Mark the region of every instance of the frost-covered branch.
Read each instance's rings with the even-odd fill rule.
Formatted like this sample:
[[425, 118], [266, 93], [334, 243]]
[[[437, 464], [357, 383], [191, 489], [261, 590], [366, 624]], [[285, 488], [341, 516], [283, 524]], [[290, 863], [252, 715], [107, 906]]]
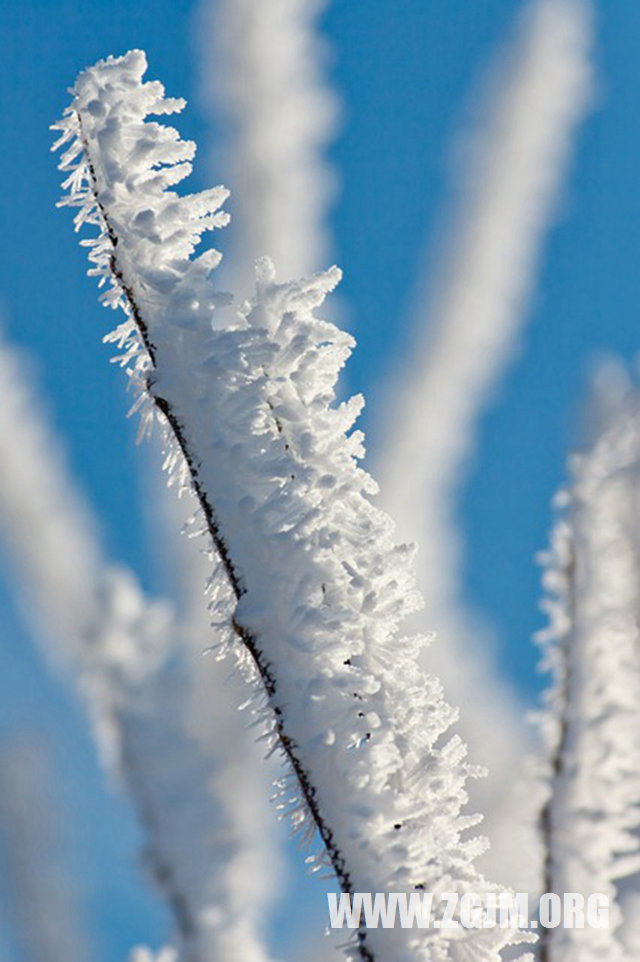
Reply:
[[[203, 962], [212, 956], [266, 962], [269, 957], [259, 938], [260, 912], [265, 900], [259, 881], [274, 861], [257, 798], [263, 790], [264, 780], [247, 759], [257, 755], [251, 735], [236, 714], [238, 682], [225, 685], [221, 668], [212, 659], [202, 668], [200, 656], [187, 650], [184, 627], [175, 624], [165, 603], [145, 598], [131, 572], [108, 563], [103, 554], [92, 515], [78, 491], [61, 451], [61, 447], [36, 398], [29, 367], [21, 355], [0, 342], [0, 380], [4, 397], [0, 410], [0, 527], [17, 593], [48, 656], [64, 669], [81, 691], [93, 719], [100, 751], [110, 770], [130, 796], [146, 832], [146, 865], [172, 910], [182, 962]], [[219, 687], [215, 701], [203, 709], [201, 688], [193, 678], [195, 660], [206, 678], [216, 677]], [[244, 797], [232, 806], [217, 784], [234, 779], [244, 788]], [[215, 725], [216, 738], [202, 738], [202, 724]]]
[[65, 841], [61, 823], [51, 792], [51, 773], [46, 761], [45, 746], [35, 735], [22, 734], [0, 743], [0, 891], [10, 927], [17, 937], [21, 958], [43, 962], [89, 962], [91, 954], [80, 916], [79, 893], [70, 876], [63, 854]]
[[[210, 592], [213, 617], [251, 683], [267, 746], [286, 758], [290, 774], [280, 782], [280, 804], [294, 829], [309, 838], [318, 831], [326, 857], [343, 891], [487, 890], [472, 862], [483, 843], [463, 837], [477, 820], [461, 813], [469, 769], [460, 739], [443, 737], [454, 717], [436, 680], [415, 667], [421, 641], [398, 635], [399, 621], [416, 605], [410, 548], [394, 545], [392, 522], [370, 502], [376, 486], [358, 465], [363, 437], [351, 428], [363, 402], [358, 398], [336, 406], [334, 382], [352, 347], [352, 339], [313, 313], [340, 278], [337, 268], [301, 281], [277, 284], [270, 261], [259, 263], [255, 300], [241, 313], [211, 322], [226, 301], [208, 278], [220, 257], [213, 249], [192, 258], [202, 234], [227, 222], [219, 208], [227, 193], [221, 188], [181, 197], [171, 189], [190, 172], [195, 145], [181, 141], [175, 130], [145, 118], [180, 111], [184, 102], [166, 98], [160, 83], [142, 83], [147, 60], [135, 50], [120, 59], [109, 58], [79, 75], [71, 104], [58, 124], [68, 194], [63, 203], [78, 207], [76, 225], [95, 224], [99, 233], [88, 241], [92, 271], [107, 287], [104, 304], [125, 309], [126, 319], [108, 339], [121, 345], [123, 362], [138, 393], [144, 429], [157, 419], [165, 430], [168, 469], [180, 486], [190, 486], [200, 506], [199, 520], [217, 562]], [[461, 960], [476, 951], [488, 960], [519, 936], [505, 930], [359, 930], [351, 952], [361, 960]]]
[[604, 893], [611, 903], [610, 926], [600, 929], [549, 929], [542, 935], [541, 962], [593, 962], [604, 959], [613, 962], [629, 960], [618, 935], [621, 922], [617, 885], [620, 879], [640, 871], [640, 762], [638, 693], [640, 689], [640, 647], [637, 640], [640, 593], [640, 401], [631, 391], [609, 414], [608, 422], [586, 454], [572, 458], [570, 487], [558, 499], [559, 516], [545, 561], [546, 608], [550, 619], [549, 628], [540, 635], [546, 669], [554, 675], [543, 720], [549, 752], [547, 798], [540, 821], [546, 860], [542, 892]]
[[252, 289], [254, 260], [268, 253], [284, 276], [297, 277], [318, 269], [325, 260], [328, 244], [325, 222], [326, 211], [333, 192], [333, 176], [323, 151], [334, 130], [337, 111], [336, 99], [323, 80], [325, 52], [316, 24], [328, 0], [272, 0], [268, 4], [245, 0], [202, 0], [198, 21], [201, 97], [216, 127], [222, 126], [221, 150], [216, 149], [216, 170], [222, 170], [233, 195], [233, 234], [223, 268], [223, 282], [233, 279], [234, 289], [246, 294]]
[[521, 711], [491, 658], [491, 645], [478, 614], [466, 614], [462, 597], [461, 548], [456, 496], [475, 443], [480, 418], [513, 353], [527, 315], [528, 297], [534, 282], [541, 248], [551, 223], [578, 124], [584, 115], [590, 87], [591, 4], [580, 0], [532, 0], [518, 18], [515, 34], [493, 64], [473, 128], [466, 132], [458, 161], [455, 208], [441, 254], [422, 291], [406, 362], [389, 388], [385, 430], [378, 442], [377, 468], [385, 501], [404, 536], [419, 538], [418, 579], [438, 641], [427, 650], [425, 664], [440, 676], [454, 704], [466, 705], [459, 729], [476, 759], [489, 766], [492, 778], [473, 787], [472, 798], [488, 815], [487, 830], [492, 842], [491, 871], [520, 888], [526, 886], [521, 846], [513, 844], [513, 773], [519, 766], [525, 735]]
[[[255, 256], [265, 251], [272, 252], [288, 276], [296, 276], [322, 264], [328, 246], [326, 220], [330, 197], [330, 174], [324, 154], [334, 112], [333, 95], [327, 88], [322, 68], [323, 50], [317, 27], [324, 3], [295, 0], [276, 0], [267, 5], [239, 0], [200, 0], [197, 11], [198, 82], [209, 129], [208, 147], [215, 142], [215, 166], [219, 164], [234, 190], [232, 250], [226, 250], [221, 283], [232, 283], [234, 290], [252, 291]], [[227, 746], [226, 773], [215, 781], [218, 800], [237, 820], [246, 819], [249, 832], [256, 833], [259, 822], [263, 828], [263, 860], [254, 846], [253, 862], [226, 872], [227, 893], [259, 917], [283, 892], [285, 884], [284, 825], [274, 826], [266, 785], [281, 773], [277, 757], [258, 765], [258, 753], [265, 753], [261, 745], [245, 744], [254, 734], [238, 730], [237, 704], [245, 700], [240, 678], [227, 680], [223, 698], [211, 699], [211, 691], [220, 687], [226, 664], [199, 657], [210, 636], [210, 619], [203, 590], [212, 570], [204, 539], [186, 539], [179, 534], [193, 509], [192, 498], [177, 499], [163, 481], [155, 463], [144, 463], [145, 487], [155, 491], [152, 537], [161, 550], [163, 583], [176, 605], [182, 639], [191, 656], [189, 663], [193, 726], [200, 741], [216, 740], [218, 753]], [[317, 940], [326, 956], [326, 940], [318, 923]], [[303, 954], [310, 954], [312, 939], [306, 934]]]
[[[264, 765], [264, 747], [257, 742], [248, 712], [238, 713], [238, 705], [246, 700], [246, 687], [238, 672], [229, 673], [228, 663], [211, 656], [203, 657], [203, 649], [214, 644], [204, 590], [211, 575], [211, 562], [204, 537], [186, 538], [180, 535], [193, 513], [192, 498], [178, 499], [158, 487], [154, 489], [154, 539], [161, 553], [165, 584], [176, 609], [175, 635], [179, 640], [180, 658], [172, 673], [176, 697], [182, 691], [179, 706], [175, 707], [199, 757], [212, 760], [202, 773], [220, 811], [217, 821], [221, 832], [187, 818], [194, 840], [205, 831], [211, 844], [189, 855], [190, 864], [201, 861], [200, 873], [193, 876], [202, 893], [205, 876], [224, 893], [224, 907], [206, 913], [217, 943], [211, 945], [212, 956], [262, 960], [265, 949], [259, 949], [255, 934], [263, 931], [268, 908], [277, 900], [282, 876], [282, 840], [275, 831], [269, 801], [269, 786], [277, 772], [277, 764]], [[145, 465], [147, 486], [153, 483], [149, 473], [153, 465]], [[176, 782], [185, 759], [177, 757]]]

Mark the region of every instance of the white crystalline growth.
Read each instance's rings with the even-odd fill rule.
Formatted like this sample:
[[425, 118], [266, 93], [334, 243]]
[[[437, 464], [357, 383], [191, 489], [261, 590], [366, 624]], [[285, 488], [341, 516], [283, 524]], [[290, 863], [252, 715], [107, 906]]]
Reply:
[[621, 914], [618, 902], [618, 881], [640, 871], [640, 766], [638, 694], [640, 687], [640, 635], [637, 622], [640, 608], [640, 563], [638, 529], [640, 518], [640, 405], [632, 393], [610, 411], [604, 429], [586, 454], [573, 458], [571, 487], [559, 498], [561, 515], [554, 531], [550, 551], [544, 556], [549, 628], [541, 637], [547, 667], [553, 671], [554, 682], [548, 696], [548, 712], [544, 720], [552, 762], [549, 787], [547, 848], [552, 852], [543, 886], [547, 891], [606, 894], [611, 905], [608, 928], [559, 928], [547, 934], [555, 956], [567, 962], [626, 962], [629, 958], [619, 938]]
[[[377, 486], [359, 466], [363, 435], [351, 429], [363, 400], [335, 404], [335, 381], [353, 346], [352, 338], [313, 314], [341, 277], [336, 268], [306, 280], [277, 284], [270, 260], [258, 264], [256, 298], [243, 312], [212, 325], [212, 311], [226, 303], [207, 276], [220, 258], [214, 250], [190, 259], [203, 232], [225, 224], [223, 188], [180, 197], [171, 188], [187, 175], [195, 148], [170, 128], [145, 119], [181, 109], [182, 101], [165, 100], [161, 84], [142, 82], [147, 60], [135, 50], [122, 58], [105, 60], [80, 75], [73, 91], [73, 103], [57, 126], [67, 147], [60, 166], [69, 173], [65, 203], [80, 207], [75, 222], [97, 224], [100, 235], [88, 241], [94, 274], [109, 282], [105, 304], [124, 307], [128, 319], [110, 337], [125, 349], [124, 362], [139, 389], [146, 424], [158, 415], [169, 439], [168, 465], [175, 478], [193, 488], [220, 564], [211, 606], [258, 692], [267, 695], [261, 709], [268, 743], [286, 756], [292, 776], [282, 780], [280, 802], [296, 831], [320, 831], [328, 861], [345, 891], [485, 891], [491, 888], [472, 866], [484, 842], [462, 836], [478, 819], [461, 814], [469, 771], [461, 741], [442, 738], [456, 714], [444, 701], [438, 681], [417, 669], [421, 639], [401, 637], [397, 625], [417, 604], [410, 547], [395, 545], [392, 521], [371, 503]], [[418, 930], [360, 930], [349, 951], [364, 961], [499, 959], [499, 948], [520, 938], [512, 931]]]

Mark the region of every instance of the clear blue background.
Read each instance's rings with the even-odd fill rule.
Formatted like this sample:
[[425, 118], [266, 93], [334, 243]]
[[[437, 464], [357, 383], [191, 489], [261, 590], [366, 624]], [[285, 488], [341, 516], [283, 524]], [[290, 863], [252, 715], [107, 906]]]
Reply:
[[[486, 612], [499, 631], [502, 665], [525, 700], [531, 702], [539, 685], [530, 636], [542, 621], [537, 609], [540, 578], [532, 557], [545, 544], [550, 523], [549, 500], [563, 479], [566, 452], [579, 440], [579, 420], [590, 362], [597, 352], [612, 350], [631, 360], [638, 347], [640, 196], [637, 186], [640, 163], [638, 55], [640, 48], [640, 4], [623, 0], [598, 6], [597, 49], [599, 84], [596, 106], [580, 135], [570, 180], [544, 254], [529, 325], [519, 354], [482, 422], [477, 450], [459, 512], [467, 540], [466, 589], [469, 600]], [[151, 77], [162, 79], [170, 94], [187, 96], [190, 103], [178, 126], [205, 147], [207, 130], [197, 104], [193, 4], [185, 0], [60, 2], [0, 2], [1, 80], [0, 221], [3, 233], [0, 281], [3, 322], [13, 340], [28, 347], [39, 361], [38, 375], [76, 472], [103, 522], [105, 543], [113, 556], [132, 565], [148, 587], [155, 577], [145, 543], [136, 452], [120, 375], [100, 341], [111, 320], [98, 306], [94, 282], [85, 277], [86, 261], [71, 228], [69, 212], [54, 209], [60, 187], [48, 128], [68, 102], [66, 90], [81, 68], [110, 53], [142, 46], [148, 53]], [[410, 299], [447, 190], [448, 152], [475, 80], [506, 31], [519, 4], [506, 0], [336, 0], [321, 23], [335, 51], [330, 74], [345, 104], [343, 129], [330, 154], [342, 178], [342, 192], [331, 219], [337, 261], [346, 272], [342, 290], [359, 346], [347, 372], [351, 389], [362, 390], [376, 408], [384, 379], [403, 352]], [[131, 863], [137, 833], [124, 804], [103, 791], [80, 711], [63, 686], [46, 672], [22, 630], [8, 590], [1, 591], [0, 725], [6, 733], [17, 726], [46, 727], [66, 806], [74, 810], [71, 852], [87, 896], [88, 920], [101, 941], [97, 959], [122, 960], [133, 941], [158, 939], [165, 920], [143, 893]], [[366, 413], [365, 429], [376, 435]]]

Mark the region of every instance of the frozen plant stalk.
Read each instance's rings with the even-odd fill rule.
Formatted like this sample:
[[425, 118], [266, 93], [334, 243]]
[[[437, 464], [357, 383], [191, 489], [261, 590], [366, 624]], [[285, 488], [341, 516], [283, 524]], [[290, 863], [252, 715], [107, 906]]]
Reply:
[[[98, 235], [82, 242], [90, 247], [91, 273], [108, 283], [104, 304], [125, 310], [126, 320], [108, 338], [124, 350], [122, 360], [138, 393], [144, 427], [159, 419], [165, 433], [171, 477], [194, 492], [217, 566], [211, 585], [211, 610], [227, 635], [226, 649], [237, 657], [250, 681], [269, 747], [285, 755], [289, 774], [279, 785], [280, 805], [296, 831], [310, 838], [318, 830], [325, 856], [343, 891], [486, 891], [489, 887], [472, 862], [485, 843], [462, 836], [478, 819], [461, 813], [469, 769], [460, 739], [443, 737], [456, 715], [443, 699], [439, 682], [416, 668], [421, 640], [398, 635], [399, 621], [416, 606], [411, 549], [393, 544], [393, 524], [370, 500], [377, 486], [359, 466], [363, 435], [351, 429], [363, 399], [335, 404], [335, 381], [353, 346], [352, 338], [313, 314], [341, 277], [336, 268], [300, 281], [277, 283], [270, 260], [259, 262], [255, 299], [239, 315], [218, 311], [229, 299], [216, 291], [208, 276], [221, 257], [214, 249], [192, 257], [204, 231], [225, 225], [223, 187], [181, 197], [171, 189], [190, 173], [195, 144], [181, 141], [176, 130], [145, 118], [181, 111], [184, 101], [165, 98], [162, 84], [141, 81], [147, 65], [143, 52], [133, 51], [119, 59], [109, 58], [81, 74], [73, 90], [73, 102], [57, 125], [68, 194], [62, 203], [78, 207], [76, 226], [95, 224]], [[498, 960], [500, 947], [520, 938], [507, 930], [361, 930], [348, 948], [352, 956], [366, 962]]]
[[552, 671], [553, 683], [547, 695], [547, 711], [543, 718], [549, 753], [547, 801], [542, 813], [542, 838], [547, 862], [541, 891], [579, 893], [586, 899], [592, 893], [605, 893], [610, 903], [609, 924], [601, 928], [559, 928], [546, 930], [541, 937], [541, 962], [626, 962], [631, 959], [621, 940], [620, 880], [637, 874], [640, 869], [640, 779], [638, 773], [638, 691], [640, 687], [640, 648], [637, 629], [640, 598], [638, 522], [639, 518], [638, 483], [640, 468], [640, 405], [633, 391], [615, 403], [591, 449], [571, 462], [571, 485], [558, 501], [560, 514], [552, 535], [550, 551], [543, 555], [550, 625], [539, 637], [545, 654], [545, 667]]
[[[236, 727], [238, 684], [221, 690], [205, 715], [213, 736], [205, 740], [198, 737], [202, 719], [185, 642], [185, 626], [177, 622], [167, 602], [144, 595], [133, 572], [107, 560], [96, 532], [97, 524], [64, 460], [60, 442], [39, 403], [25, 359], [0, 337], [0, 381], [4, 393], [0, 417], [0, 536], [8, 553], [16, 591], [32, 629], [45, 654], [60, 667], [82, 697], [91, 718], [96, 745], [110, 775], [129, 796], [143, 829], [146, 869], [171, 910], [180, 962], [203, 962], [212, 958], [238, 958], [245, 962], [270, 962], [259, 936], [260, 918], [264, 910], [266, 867], [274, 875], [271, 839], [265, 833], [266, 806], [259, 805], [267, 775], [245, 761], [250, 751], [257, 762], [259, 748], [253, 744], [252, 734]], [[43, 919], [56, 922], [47, 932], [61, 929], [62, 901], [52, 914], [51, 878], [37, 889], [34, 865], [32, 891], [24, 904], [29, 907], [23, 928], [31, 940], [47, 933], [37, 924], [38, 898]], [[197, 653], [203, 683], [226, 674], [224, 666], [210, 663], [206, 672]], [[73, 952], [70, 943], [57, 952], [66, 962], [89, 957], [83, 946]], [[231, 782], [242, 787], [241, 802], [222, 787]], [[41, 944], [29, 957], [49, 960]], [[12, 795], [2, 784], [0, 807]], [[237, 777], [238, 757], [244, 761], [242, 781]], [[59, 866], [49, 870], [52, 879]]]
[[[529, 315], [529, 303], [545, 241], [554, 220], [576, 134], [591, 99], [593, 8], [589, 0], [529, 0], [512, 6], [518, 10], [506, 36], [474, 84], [475, 114], [462, 132], [465, 149], [459, 153], [452, 193], [453, 209], [437, 242], [440, 255], [420, 283], [415, 324], [404, 363], [388, 388], [377, 462], [384, 504], [398, 523], [400, 533], [408, 532], [419, 541], [418, 582], [439, 641], [423, 654], [423, 667], [439, 675], [451, 700], [468, 706], [458, 728], [474, 758], [487, 766], [491, 777], [472, 786], [472, 799], [487, 815], [492, 848], [483, 861], [489, 872], [524, 889], [532, 882], [531, 860], [523, 857], [522, 845], [528, 845], [528, 802], [518, 797], [524, 779], [513, 776], [520, 766], [527, 734], [523, 713], [494, 663], [490, 634], [464, 601], [463, 555], [465, 547], [460, 534], [459, 500], [479, 434], [481, 421], [508, 366]], [[523, 844], [513, 844], [515, 831]]]

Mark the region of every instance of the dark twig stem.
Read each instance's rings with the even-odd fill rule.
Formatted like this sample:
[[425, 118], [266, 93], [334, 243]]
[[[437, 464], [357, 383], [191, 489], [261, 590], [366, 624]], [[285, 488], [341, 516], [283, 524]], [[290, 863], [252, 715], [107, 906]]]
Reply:
[[[570, 628], [568, 634], [561, 640], [561, 654], [563, 661], [562, 689], [560, 693], [560, 711], [559, 730], [557, 744], [550, 761], [551, 769], [551, 780], [549, 797], [542, 809], [540, 816], [540, 829], [542, 840], [544, 857], [543, 872], [543, 893], [552, 893], [555, 889], [555, 878], [553, 854], [557, 828], [554, 821], [554, 800], [561, 780], [565, 772], [567, 743], [569, 735], [569, 711], [571, 696], [571, 675], [570, 656], [576, 616], [575, 587], [576, 559], [572, 543], [570, 557], [566, 570]], [[540, 938], [539, 962], [551, 962], [551, 952], [552, 928], [542, 927]]]

